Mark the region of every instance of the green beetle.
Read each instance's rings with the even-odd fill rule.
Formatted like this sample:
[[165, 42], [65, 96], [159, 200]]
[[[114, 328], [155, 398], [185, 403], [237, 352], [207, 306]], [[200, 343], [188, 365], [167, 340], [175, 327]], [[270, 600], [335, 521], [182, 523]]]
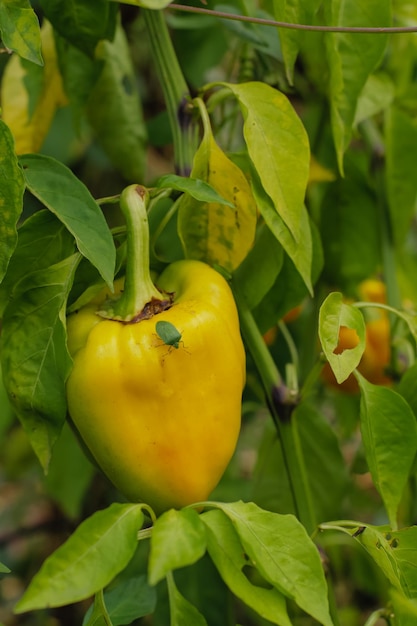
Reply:
[[165, 321], [158, 321], [156, 324], [156, 332], [158, 336], [163, 342], [166, 345], [173, 348], [178, 349], [181, 341], [182, 343], [182, 335], [176, 327], [172, 323]]

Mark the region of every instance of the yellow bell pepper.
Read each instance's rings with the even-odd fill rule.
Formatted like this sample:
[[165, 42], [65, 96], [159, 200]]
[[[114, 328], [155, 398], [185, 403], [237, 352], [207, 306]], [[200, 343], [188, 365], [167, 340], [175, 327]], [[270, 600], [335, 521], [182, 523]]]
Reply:
[[[89, 304], [69, 316], [67, 322], [68, 346], [74, 362], [67, 384], [68, 409], [73, 423], [98, 464], [119, 490], [130, 500], [146, 502], [157, 512], [205, 500], [218, 483], [235, 450], [240, 428], [242, 391], [245, 381], [245, 355], [239, 329], [237, 310], [229, 285], [219, 273], [201, 261], [181, 260], [168, 266], [157, 281], [158, 289], [150, 281], [145, 193], [143, 188], [132, 185], [122, 193], [121, 202], [128, 223], [128, 257], [125, 284], [116, 283], [113, 297], [105, 290]], [[139, 235], [131, 220], [141, 223]]]

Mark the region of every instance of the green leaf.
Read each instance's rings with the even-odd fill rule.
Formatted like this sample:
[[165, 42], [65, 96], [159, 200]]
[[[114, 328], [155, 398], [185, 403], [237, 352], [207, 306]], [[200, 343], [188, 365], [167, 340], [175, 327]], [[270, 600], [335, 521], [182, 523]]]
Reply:
[[404, 320], [408, 327], [410, 332], [417, 342], [417, 318], [416, 314], [403, 311], [396, 309], [395, 312], [399, 318]]
[[4, 564], [0, 562], [0, 573], [10, 573], [11, 570], [5, 565]]
[[305, 529], [293, 515], [280, 515], [263, 510], [252, 503], [237, 502], [228, 504], [219, 503], [215, 504], [231, 519], [245, 552], [263, 577], [282, 593], [296, 602], [298, 606], [325, 626], [333, 626], [328, 607], [327, 588], [323, 570], [318, 551]]
[[29, 0], [20, 0], [18, 3], [10, 0], [5, 0], [0, 3], [0, 31], [2, 40], [5, 46], [14, 51], [20, 56], [36, 64], [42, 65], [40, 29], [39, 22]]
[[378, 230], [375, 226], [379, 220], [377, 203], [365, 177], [358, 169], [357, 164], [350, 158], [346, 158], [345, 167], [345, 178], [337, 181], [330, 185], [322, 203], [319, 226], [325, 258], [324, 273], [326, 279], [329, 283], [344, 286], [349, 282], [356, 284], [374, 274], [380, 265], [380, 242]]
[[402, 587], [401, 573], [396, 560], [395, 554], [386, 538], [386, 534], [390, 531], [388, 527], [375, 527], [365, 524], [364, 525], [358, 524], [358, 528], [350, 530], [348, 534], [354, 537], [357, 542], [362, 545], [393, 586], [401, 591]]
[[18, 230], [18, 238], [16, 247], [9, 263], [5, 277], [0, 286], [0, 315], [2, 315], [7, 303], [17, 296], [21, 279], [35, 271], [48, 268], [71, 255], [75, 250], [74, 239], [65, 227], [53, 214], [46, 210], [40, 210], [25, 220]]
[[255, 201], [248, 181], [240, 168], [228, 158], [215, 141], [210, 128], [206, 122], [204, 136], [195, 155], [191, 174], [192, 178], [204, 180], [209, 184], [226, 200], [227, 204], [215, 202], [201, 202], [186, 194], [180, 198], [178, 212], [178, 231], [186, 257], [201, 260], [212, 265], [216, 264], [231, 272], [241, 263], [253, 244], [256, 230], [257, 213]]
[[[142, 575], [121, 582], [121, 583], [104, 592], [104, 604], [111, 622], [112, 626], [120, 626], [127, 625], [139, 618], [153, 613], [156, 605], [156, 590], [148, 584], [146, 576]], [[83, 622], [83, 626], [90, 624], [87, 620], [91, 619], [92, 609], [91, 607], [85, 617]]]
[[403, 396], [406, 401], [411, 408], [415, 415], [417, 415], [417, 361], [415, 361], [404, 373], [396, 388], [396, 391]]
[[406, 597], [401, 593], [394, 589], [389, 591], [396, 622], [394, 622], [395, 626], [415, 626], [417, 615], [417, 600], [412, 600]]
[[146, 130], [143, 117], [141, 101], [138, 93], [137, 80], [126, 35], [121, 25], [117, 25], [114, 41], [102, 41], [99, 45], [96, 52], [96, 58], [102, 62], [102, 70], [97, 80], [90, 89], [90, 95], [86, 105], [87, 117], [98, 141], [114, 166], [128, 182], [137, 183], [142, 181], [144, 175], [146, 152]]
[[[219, 18], [219, 20], [226, 30], [236, 35], [242, 42], [249, 42], [251, 45], [248, 55], [248, 60], [252, 59], [252, 47], [280, 62], [283, 61], [280, 43], [275, 30], [267, 25], [251, 22], [245, 22], [237, 20]], [[250, 16], [258, 19], [273, 20], [273, 14], [258, 8], [250, 7]], [[240, 15], [240, 11], [237, 6], [230, 4], [216, 3], [215, 7], [216, 11]], [[240, 59], [241, 66], [240, 65], [239, 81], [244, 83], [245, 77], [245, 70], [242, 66], [243, 60]], [[249, 68], [250, 78], [254, 76]]]
[[169, 571], [194, 563], [202, 557], [206, 549], [206, 543], [205, 528], [198, 515], [193, 509], [183, 509], [179, 511], [172, 509], [161, 515], [156, 521], [153, 527], [151, 539], [151, 547], [149, 561], [149, 583], [154, 585], [165, 577]]
[[402, 590], [408, 597], [417, 599], [417, 526], [410, 527], [386, 534], [386, 538], [394, 555], [401, 573]]
[[362, 122], [388, 109], [395, 97], [395, 86], [389, 75], [383, 72], [378, 72], [369, 76], [358, 99], [354, 123], [354, 127]]
[[280, 243], [290, 258], [305, 284], [309, 292], [312, 293], [312, 283], [311, 278], [313, 249], [312, 236], [308, 214], [304, 206], [301, 212], [299, 224], [300, 234], [302, 245], [298, 244], [273, 204], [271, 198], [267, 195], [258, 182], [254, 178], [252, 184], [254, 195], [258, 208], [264, 219], [268, 227]]
[[363, 546], [390, 582], [394, 588], [402, 592], [409, 598], [417, 598], [417, 526], [403, 528], [397, 531], [393, 531], [387, 526], [376, 527], [367, 524], [359, 525], [357, 529], [351, 529], [347, 532]]
[[[301, 303], [308, 294], [308, 289], [301, 276], [295, 267], [293, 261], [286, 253], [283, 258], [283, 262], [281, 270], [271, 288], [256, 307], [253, 312], [258, 326], [262, 332], [265, 332], [278, 322], [281, 318], [293, 308]], [[313, 285], [320, 275], [323, 265], [323, 257], [320, 237], [316, 227], [312, 221], [310, 223], [312, 239], [312, 250], [311, 281]], [[255, 289], [254, 285], [251, 290]]]
[[207, 623], [205, 619], [198, 609], [187, 600], [184, 597], [178, 590], [175, 584], [172, 574], [170, 574], [167, 581], [168, 583], [170, 614], [170, 626], [207, 626]]
[[[48, 21], [44, 19], [41, 30], [41, 41], [44, 66], [40, 67], [13, 55], [6, 65], [2, 80], [2, 118], [9, 126], [15, 141], [15, 150], [17, 154], [37, 153], [41, 151], [50, 130], [57, 111], [67, 104], [67, 98], [63, 90], [61, 76], [57, 61], [53, 29]], [[59, 142], [63, 141], [60, 134]]]
[[55, 444], [52, 457], [45, 480], [45, 486], [47, 491], [60, 506], [63, 512], [71, 519], [79, 519], [84, 505], [84, 497], [91, 482], [95, 469], [84, 452], [71, 427], [65, 423], [59, 438]]
[[2, 281], [8, 266], [10, 258], [15, 248], [17, 241], [17, 230], [16, 226], [23, 208], [24, 179], [15, 154], [12, 134], [6, 124], [0, 120], [0, 174], [2, 182], [0, 189], [0, 283]]
[[10, 427], [13, 423], [15, 419], [15, 416], [7, 394], [6, 388], [5, 388], [2, 374], [1, 361], [0, 362], [0, 441], [4, 440], [4, 438]]
[[224, 625], [225, 616], [230, 614], [230, 592], [224, 583], [207, 552], [203, 558], [192, 565], [169, 573], [167, 577], [167, 584], [161, 582], [156, 588], [158, 601], [154, 616], [152, 618], [156, 626], [165, 626], [170, 625], [169, 591], [170, 579], [175, 576], [175, 582], [180, 592], [186, 594], [186, 598], [198, 609], [210, 626]]
[[46, 559], [38, 573], [34, 577], [24, 595], [15, 608], [16, 614], [43, 608], [62, 606], [88, 598], [107, 585], [120, 572], [126, 567], [136, 550], [137, 544], [137, 534], [143, 523], [142, 505], [114, 503], [106, 509], [97, 512], [81, 523], [68, 540]]
[[98, 79], [103, 68], [102, 63], [99, 59], [92, 58], [78, 48], [72, 45], [55, 31], [54, 35], [57, 57], [64, 90], [69, 102], [74, 119], [74, 126], [79, 128], [85, 115], [85, 108], [93, 86]]
[[114, 626], [107, 611], [103, 596], [103, 591], [101, 590], [95, 594], [92, 610], [89, 614], [88, 621], [84, 620], [83, 624], [87, 626]]
[[272, 287], [282, 267], [284, 259], [283, 251], [282, 247], [267, 226], [261, 225], [258, 231], [255, 243], [244, 260], [234, 273], [234, 280], [238, 284], [240, 293], [244, 296], [246, 302], [251, 310], [258, 305], [261, 300]]
[[[326, 36], [326, 44], [327, 58], [330, 74], [329, 87], [332, 129], [340, 173], [344, 170], [343, 161], [344, 154], [350, 142], [358, 98], [369, 76], [378, 65], [384, 52], [388, 39], [388, 35], [360, 34], [345, 32], [341, 33], [329, 32]], [[374, 27], [389, 26], [391, 22], [391, 0], [369, 0], [361, 5], [353, 1], [333, 0], [325, 5], [327, 25], [350, 27]]]
[[371, 384], [359, 374], [355, 373], [359, 382], [361, 393], [360, 415], [362, 436], [367, 462], [376, 488], [381, 496], [388, 514], [391, 525], [396, 528], [397, 512], [417, 450], [417, 430], [416, 419], [410, 407], [404, 398], [392, 389]]
[[156, 184], [156, 188], [170, 188], [187, 193], [195, 199], [201, 201], [222, 204], [232, 207], [235, 205], [224, 198], [208, 183], [202, 180], [184, 177], [172, 174], [168, 174], [159, 178]]
[[66, 166], [50, 157], [39, 155], [24, 155], [20, 160], [25, 175], [27, 186], [33, 195], [39, 199], [47, 208], [59, 218], [75, 238], [79, 250], [98, 270], [112, 290], [116, 254], [112, 236], [99, 206], [95, 201], [86, 187]]
[[144, 8], [152, 9], [153, 10], [162, 9], [166, 7], [170, 4], [170, 0], [124, 0], [124, 4], [143, 7]]
[[[297, 424], [303, 454], [308, 472], [308, 478], [317, 521], [320, 522], [335, 518], [339, 515], [348, 487], [348, 476], [345, 463], [334, 431], [322, 414], [315, 406], [302, 401], [296, 408], [291, 417]], [[266, 425], [258, 451], [258, 458], [254, 471], [250, 497], [258, 506], [271, 511], [279, 512], [283, 511], [296, 513], [290, 486], [287, 475], [281, 444], [271, 419]]]
[[[344, 302], [342, 293], [334, 292], [328, 295], [320, 308], [319, 319], [319, 336], [323, 351], [328, 361], [339, 384], [348, 378], [358, 365], [365, 349], [366, 337], [365, 322], [362, 313], [356, 308]], [[339, 335], [341, 328], [351, 329], [356, 333], [357, 345], [354, 347], [347, 347], [341, 346], [342, 352], [337, 351], [339, 344]]]
[[[43, 68], [26, 61], [19, 59], [19, 63], [24, 73], [18, 72], [19, 79], [22, 87], [27, 93], [27, 117], [21, 121], [25, 128], [30, 128], [30, 124], [36, 119], [35, 113], [38, 106], [43, 108], [42, 99], [46, 91], [48, 92], [55, 87], [51, 79], [46, 80], [46, 71], [50, 72], [51, 78], [55, 77], [56, 63], [53, 68], [50, 66], [52, 53], [48, 50]], [[52, 48], [50, 41], [53, 40], [53, 31], [51, 25], [46, 21], [41, 30], [41, 44], [43, 48]], [[19, 94], [16, 92], [12, 94], [12, 106], [16, 107]], [[18, 146], [20, 141], [16, 141], [17, 129], [11, 126], [16, 142]], [[42, 140], [39, 141], [40, 147], [48, 131], [42, 132]], [[4, 114], [4, 101], [3, 103], [3, 116]], [[3, 82], [3, 88], [7, 87]], [[11, 68], [8, 64], [8, 70]], [[29, 150], [24, 151], [29, 153]]]
[[113, 38], [116, 21], [117, 9], [117, 4], [103, 0], [95, 0], [93, 4], [88, 0], [73, 0], [69, 3], [65, 0], [41, 0], [40, 4], [45, 15], [60, 35], [92, 57], [96, 47], [100, 40]]
[[274, 207], [296, 242], [304, 246], [304, 199], [309, 175], [310, 155], [309, 143], [306, 130], [287, 97], [267, 84], [258, 81], [239, 84], [220, 83], [231, 91], [238, 100], [244, 119], [244, 136], [249, 156], [265, 192], [271, 199]]
[[406, 238], [409, 234], [414, 214], [417, 195], [417, 181], [414, 173], [413, 166], [417, 157], [417, 121], [414, 115], [402, 110], [394, 104], [386, 113], [385, 130], [386, 144], [386, 182], [388, 203], [395, 245], [399, 246], [403, 245]]
[[[275, 20], [296, 24], [313, 24], [315, 14], [322, 0], [309, 0], [309, 2], [303, 2], [299, 0], [286, 0], [283, 2], [273, 2]], [[293, 84], [294, 74], [294, 67], [305, 32], [299, 30], [284, 28], [278, 29], [282, 52], [285, 64], [287, 78], [290, 84]]]
[[[232, 523], [223, 511], [213, 510], [203, 514], [201, 518], [207, 527], [208, 552], [229, 589], [248, 606], [259, 614], [263, 618], [281, 626], [292, 626], [287, 613], [285, 597], [276, 589], [264, 587], [258, 584], [256, 567], [247, 556]], [[254, 582], [249, 578], [252, 571]]]
[[59, 435], [65, 420], [67, 410], [65, 384], [72, 363], [66, 347], [65, 316], [66, 301], [72, 284], [74, 273], [81, 256], [76, 254], [53, 266], [27, 275], [20, 281], [19, 296], [10, 302], [4, 313], [0, 347], [4, 380], [10, 400], [19, 418], [44, 469], [49, 465], [52, 447]]

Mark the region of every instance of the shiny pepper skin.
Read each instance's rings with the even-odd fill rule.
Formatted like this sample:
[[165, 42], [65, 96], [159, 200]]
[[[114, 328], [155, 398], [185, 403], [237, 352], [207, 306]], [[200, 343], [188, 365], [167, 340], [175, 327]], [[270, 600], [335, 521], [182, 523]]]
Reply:
[[[223, 277], [207, 265], [198, 261], [184, 260], [169, 265], [157, 282], [158, 289], [173, 295], [173, 306], [147, 319], [130, 323], [103, 319], [96, 313], [107, 294], [102, 294], [88, 305], [68, 317], [68, 346], [74, 362], [73, 369], [67, 383], [68, 408], [73, 423], [98, 464], [113, 483], [129, 500], [146, 502], [158, 513], [170, 508], [177, 508], [206, 499], [218, 483], [234, 452], [240, 429], [242, 392], [245, 381], [245, 354], [239, 330], [238, 316], [231, 290]], [[158, 321], [169, 322], [180, 333], [174, 345], [167, 344], [155, 330]]]

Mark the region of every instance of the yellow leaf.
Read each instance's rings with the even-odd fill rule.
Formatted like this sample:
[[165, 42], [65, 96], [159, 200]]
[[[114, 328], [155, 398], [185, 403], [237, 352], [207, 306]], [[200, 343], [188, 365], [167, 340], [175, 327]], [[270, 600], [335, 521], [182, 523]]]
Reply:
[[196, 258], [212, 265], [217, 264], [231, 272], [239, 266], [254, 243], [257, 217], [257, 209], [250, 185], [241, 169], [227, 157], [215, 141], [211, 133], [207, 130], [195, 157], [192, 176], [206, 181], [226, 200], [230, 202], [232, 206], [211, 202], [199, 202], [189, 196], [184, 196], [179, 209], [178, 226], [185, 253], [188, 258]]
[[1, 101], [2, 119], [9, 127], [14, 137], [15, 143], [15, 150], [17, 154], [34, 153], [39, 152], [45, 139], [55, 115], [57, 109], [67, 103], [67, 99], [63, 89], [62, 80], [58, 67], [52, 27], [49, 22], [44, 21], [41, 31], [42, 53], [44, 64], [42, 71], [42, 87], [34, 109], [31, 115], [29, 94], [25, 84], [26, 71], [22, 65], [20, 57], [14, 54], [8, 62], [4, 71], [1, 88]]

